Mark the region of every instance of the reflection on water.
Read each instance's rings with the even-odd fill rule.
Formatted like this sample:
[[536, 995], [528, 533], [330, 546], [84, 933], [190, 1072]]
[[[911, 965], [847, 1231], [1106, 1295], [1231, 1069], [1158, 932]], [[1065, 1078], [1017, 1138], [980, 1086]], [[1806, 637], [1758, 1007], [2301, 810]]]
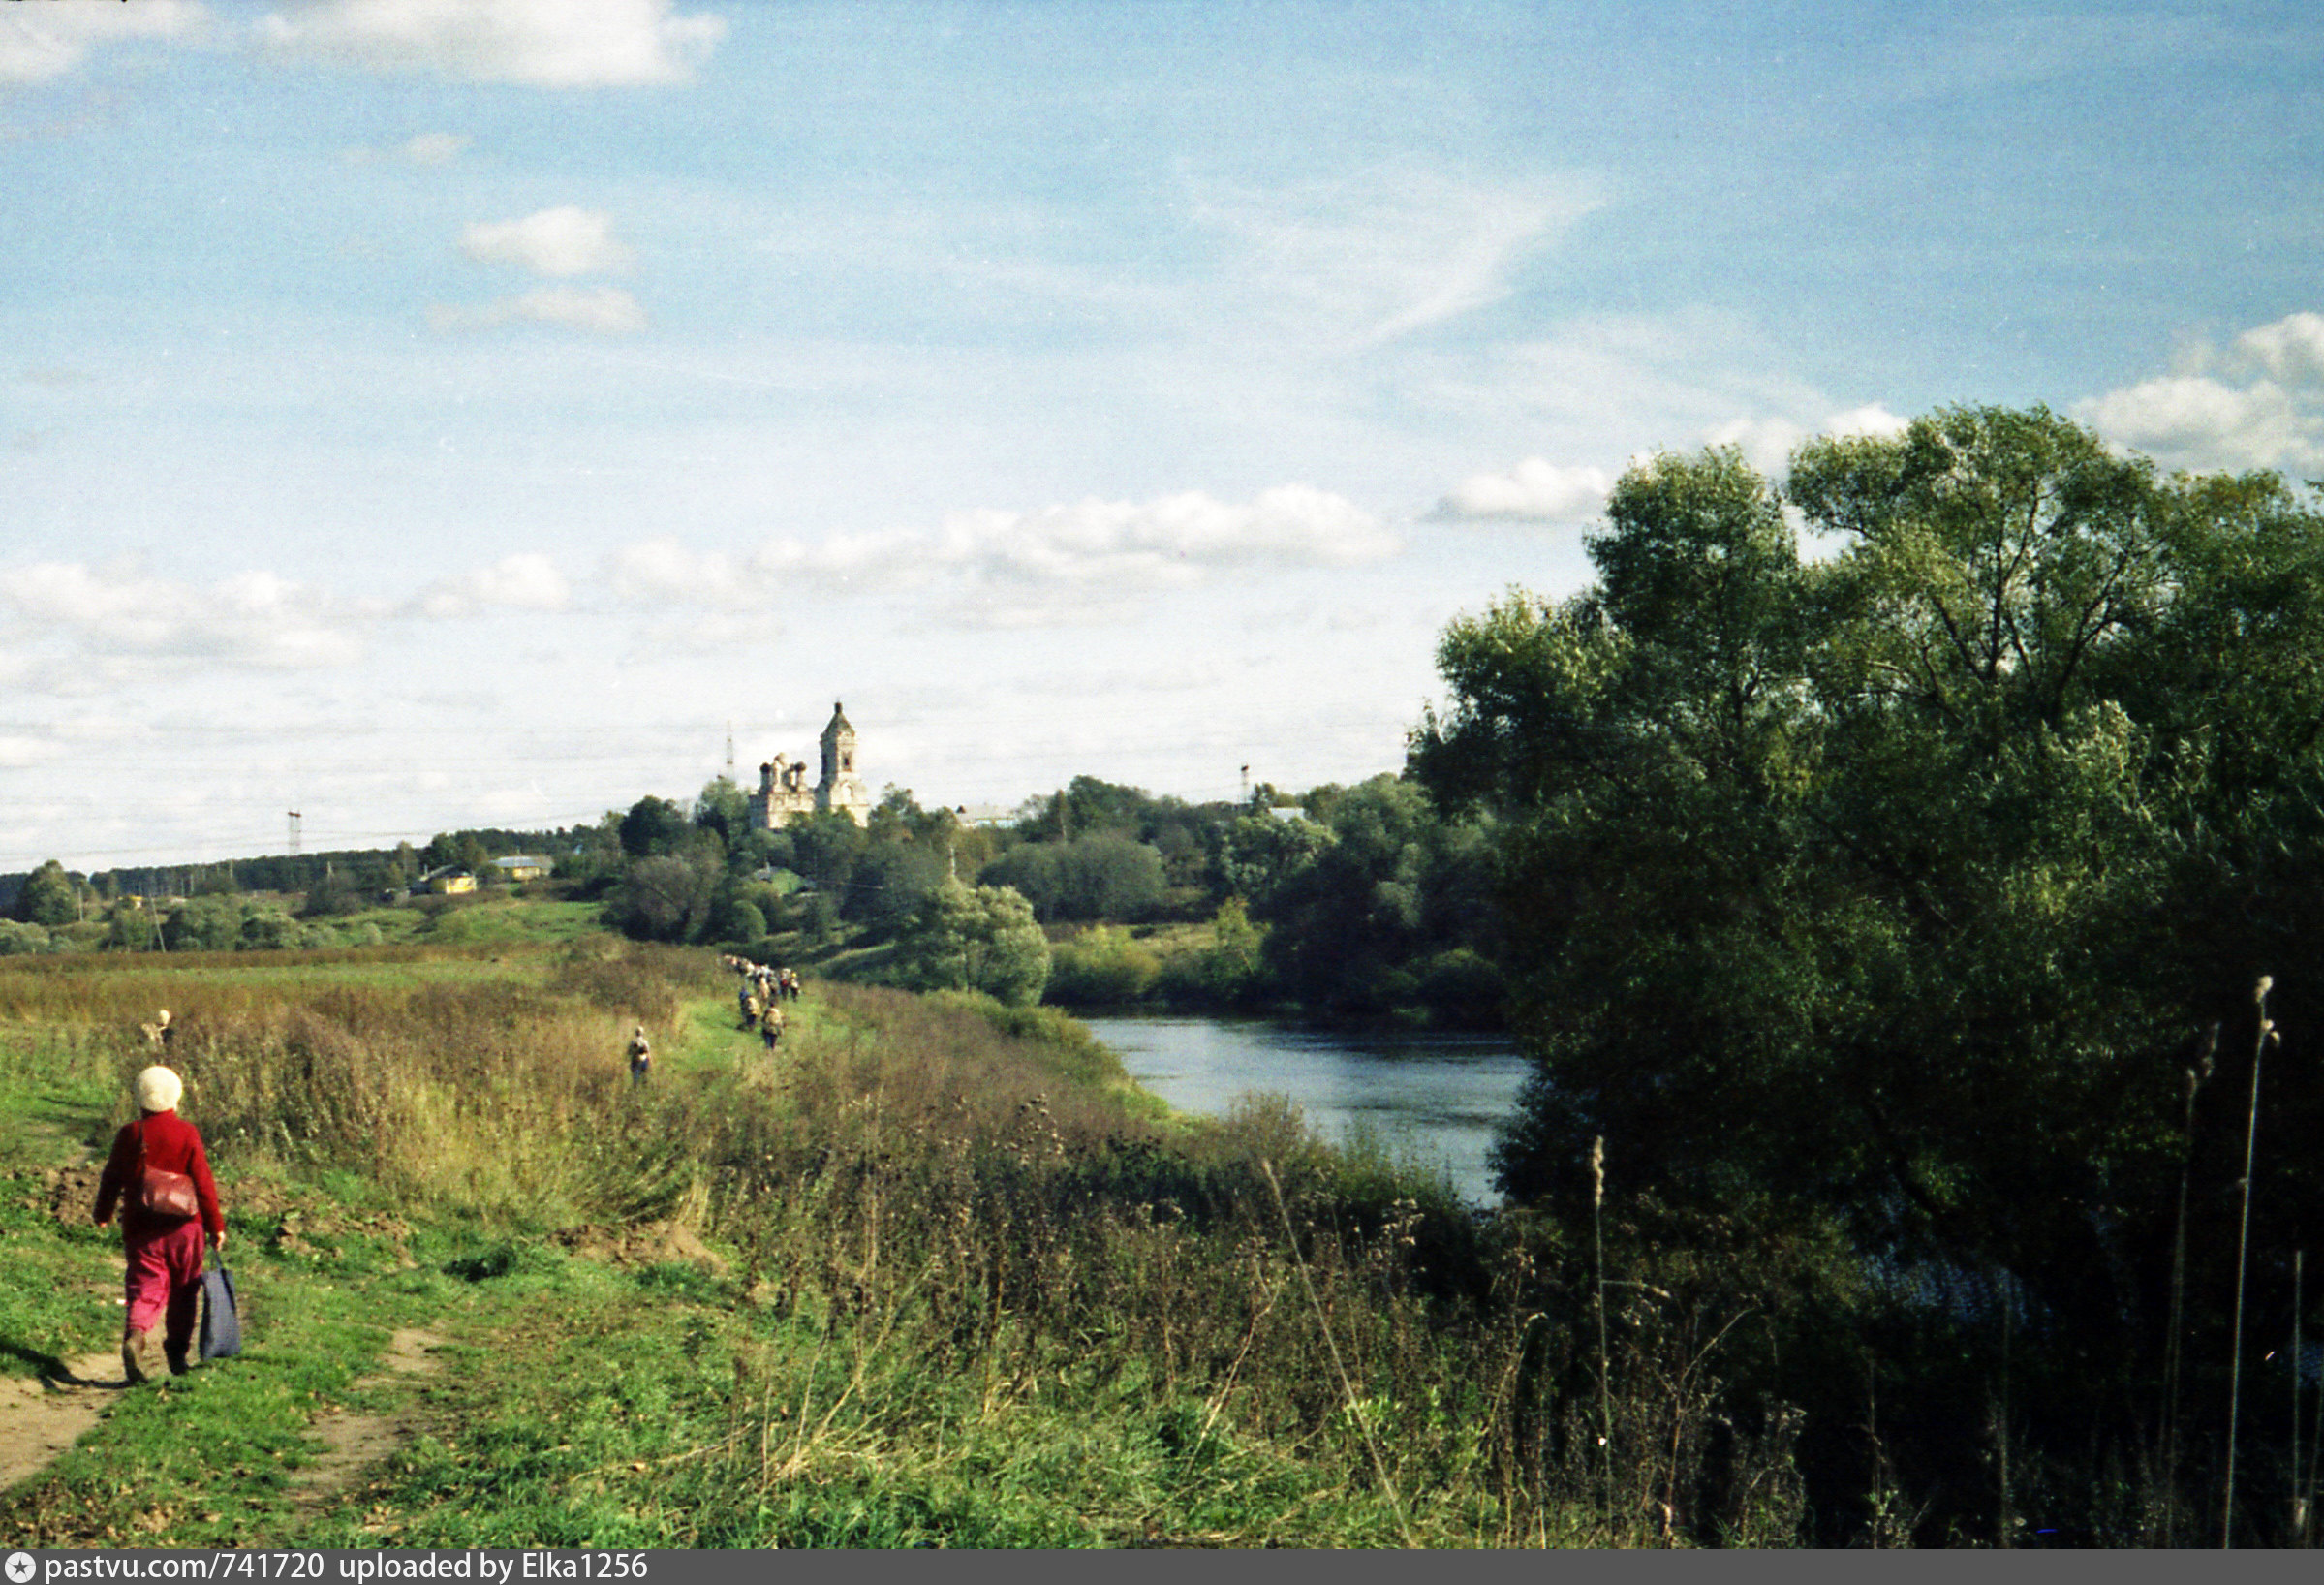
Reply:
[[1477, 1204], [1498, 1204], [1485, 1158], [1495, 1129], [1511, 1109], [1528, 1067], [1511, 1042], [1502, 1037], [1427, 1033], [1322, 1033], [1260, 1021], [1179, 1017], [1083, 1019], [1122, 1059], [1137, 1082], [1181, 1111], [1223, 1117], [1239, 1096], [1257, 1091], [1284, 1095], [1301, 1109], [1312, 1133], [1336, 1143], [1356, 1126], [1386, 1141], [1399, 1159], [1409, 1156], [1442, 1169], [1461, 1197]]

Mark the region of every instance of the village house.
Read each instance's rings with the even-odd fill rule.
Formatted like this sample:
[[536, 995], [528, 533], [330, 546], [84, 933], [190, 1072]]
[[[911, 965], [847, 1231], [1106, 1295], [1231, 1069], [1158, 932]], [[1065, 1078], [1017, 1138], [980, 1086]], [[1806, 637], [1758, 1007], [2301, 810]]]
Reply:
[[821, 735], [821, 778], [812, 788], [805, 783], [807, 766], [804, 761], [793, 762], [781, 754], [760, 766], [760, 786], [749, 798], [749, 818], [752, 828], [773, 830], [815, 814], [837, 811], [846, 814], [859, 825], [867, 825], [874, 802], [856, 768], [856, 733], [836, 701], [833, 714]]

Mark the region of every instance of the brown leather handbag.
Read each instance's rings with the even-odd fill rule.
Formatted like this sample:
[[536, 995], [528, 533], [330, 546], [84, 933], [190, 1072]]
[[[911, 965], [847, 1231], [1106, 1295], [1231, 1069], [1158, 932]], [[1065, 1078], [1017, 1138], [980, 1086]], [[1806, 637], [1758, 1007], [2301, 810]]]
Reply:
[[145, 1143], [143, 1122], [140, 1118], [139, 1129], [139, 1168], [133, 1201], [139, 1210], [154, 1218], [180, 1221], [192, 1219], [201, 1213], [195, 1183], [190, 1176], [144, 1165]]

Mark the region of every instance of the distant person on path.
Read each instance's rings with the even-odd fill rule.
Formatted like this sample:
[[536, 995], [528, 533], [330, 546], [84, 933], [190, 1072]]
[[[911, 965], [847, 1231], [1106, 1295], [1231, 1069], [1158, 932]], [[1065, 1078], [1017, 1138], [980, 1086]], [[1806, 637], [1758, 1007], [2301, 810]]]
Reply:
[[771, 1051], [779, 1041], [787, 1021], [786, 1014], [778, 1003], [769, 1003], [759, 1022], [759, 1028], [764, 1047]]
[[[166, 1319], [162, 1352], [172, 1375], [187, 1371], [202, 1278], [204, 1232], [210, 1249], [222, 1251], [228, 1235], [201, 1133], [175, 1113], [183, 1089], [181, 1078], [167, 1066], [145, 1068], [135, 1080], [140, 1118], [118, 1131], [99, 1185], [93, 1218], [100, 1228], [112, 1220], [118, 1201], [126, 1263], [125, 1290], [127, 1310], [121, 1353], [128, 1383], [135, 1385], [158, 1374], [151, 1334], [156, 1319]], [[180, 1175], [191, 1180], [198, 1213], [190, 1216], [160, 1215], [144, 1208], [139, 1185], [148, 1169]]]
[[651, 1045], [642, 1024], [637, 1024], [627, 1047], [629, 1070], [635, 1086], [644, 1086], [650, 1073], [652, 1059]]

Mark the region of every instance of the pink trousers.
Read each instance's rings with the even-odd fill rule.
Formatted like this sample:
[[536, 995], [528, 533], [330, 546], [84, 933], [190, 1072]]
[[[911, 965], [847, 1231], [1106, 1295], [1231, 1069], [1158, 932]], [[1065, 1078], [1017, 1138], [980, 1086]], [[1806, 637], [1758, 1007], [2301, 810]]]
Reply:
[[182, 1352], [192, 1341], [201, 1282], [205, 1238], [201, 1222], [197, 1217], [158, 1232], [125, 1230], [127, 1330], [145, 1332], [166, 1310], [165, 1346], [172, 1352]]

